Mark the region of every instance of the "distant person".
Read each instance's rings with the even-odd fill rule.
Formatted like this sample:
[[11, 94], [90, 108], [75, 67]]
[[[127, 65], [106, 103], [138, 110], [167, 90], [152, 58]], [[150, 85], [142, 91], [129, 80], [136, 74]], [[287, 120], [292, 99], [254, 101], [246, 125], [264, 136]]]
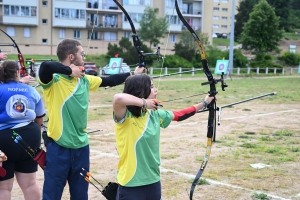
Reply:
[[[100, 87], [115, 86], [124, 82], [126, 78], [133, 73], [128, 73], [112, 75], [108, 77], [99, 77], [84, 74], [81, 68], [84, 64], [85, 56], [82, 45], [76, 39], [64, 39], [57, 45], [57, 55], [60, 62], [45, 62], [41, 63], [39, 71], [39, 82], [44, 91], [44, 96], [48, 110], [48, 114], [49, 118], [47, 135], [50, 141], [47, 145], [46, 164], [44, 172], [43, 200], [60, 200], [67, 180], [68, 182], [70, 194], [72, 200], [88, 200], [88, 182], [84, 180], [80, 174], [83, 168], [89, 171], [90, 162], [89, 157], [90, 153], [88, 135], [86, 131], [88, 110], [89, 94], [90, 91], [95, 91]], [[136, 74], [143, 72], [144, 67], [139, 68], [137, 67], [134, 72]]]
[[41, 196], [40, 189], [36, 181], [36, 172], [38, 168], [38, 164], [28, 155], [29, 154], [17, 145], [12, 138], [13, 131], [19, 134], [25, 142], [34, 149], [40, 147], [41, 143], [41, 126], [43, 122], [43, 118], [45, 112], [42, 100], [38, 92], [32, 87], [26, 84], [20, 83], [20, 77], [19, 68], [17, 62], [8, 60], [3, 62], [0, 66], [0, 100], [1, 104], [0, 109], [0, 148], [6, 155], [8, 159], [2, 163], [2, 167], [6, 170], [6, 174], [4, 177], [0, 177], [0, 200], [10, 200], [14, 181], [14, 174], [26, 200], [40, 200]]
[[1, 52], [0, 53], [0, 60], [6, 60], [7, 59], [7, 55], [9, 54]]
[[29, 75], [23, 77], [20, 79], [20, 83], [21, 81], [22, 83], [27, 84], [34, 83], [35, 79], [35, 78]]
[[[34, 80], [34, 78], [29, 75], [23, 77], [21, 78], [20, 76], [20, 82], [22, 82], [26, 84], [32, 83]], [[0, 53], [0, 60], [5, 60], [7, 59], [7, 55], [9, 54], [1, 52]]]
[[160, 163], [160, 128], [165, 128], [169, 126], [172, 121], [182, 121], [194, 115], [197, 111], [205, 108], [214, 98], [207, 95], [205, 99], [199, 103], [184, 109], [177, 111], [170, 111], [158, 109], [158, 103], [156, 99], [157, 90], [149, 76], [145, 74], [138, 74], [127, 78], [125, 82], [123, 93], [115, 94], [113, 101], [113, 115], [115, 123], [116, 140], [119, 157], [117, 180], [119, 185], [116, 200], [161, 200]]

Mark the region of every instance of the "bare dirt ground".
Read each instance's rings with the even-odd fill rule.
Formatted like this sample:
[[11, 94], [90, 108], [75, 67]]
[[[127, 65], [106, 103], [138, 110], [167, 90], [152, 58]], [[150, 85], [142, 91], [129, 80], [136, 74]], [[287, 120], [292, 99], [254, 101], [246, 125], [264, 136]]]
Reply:
[[[208, 200], [213, 199], [223, 200], [232, 199], [244, 200], [251, 199], [254, 192], [261, 192], [268, 195], [271, 199], [300, 199], [300, 172], [299, 168], [300, 164], [299, 152], [295, 162], [282, 162], [278, 160], [277, 164], [260, 170], [256, 169], [250, 167], [248, 158], [246, 162], [239, 154], [243, 151], [235, 145], [222, 145], [218, 142], [213, 144], [213, 146], [210, 159], [202, 177], [208, 180], [210, 184], [197, 186], [194, 193], [194, 199], [204, 199]], [[161, 177], [163, 197], [164, 200], [179, 200], [188, 199], [188, 194], [191, 184], [190, 180], [194, 178], [198, 170], [201, 163], [199, 159], [203, 158], [205, 152], [207, 124], [207, 113], [200, 113], [185, 121], [181, 122], [172, 122], [169, 127], [161, 130]], [[269, 132], [273, 133], [280, 130], [293, 130], [296, 134], [294, 135], [295, 145], [300, 148], [300, 143], [299, 141], [300, 133], [299, 129], [300, 125], [300, 104], [289, 105], [283, 104], [266, 104], [253, 101], [244, 106], [239, 106], [234, 109], [230, 108], [224, 108], [222, 115], [221, 125], [217, 127], [216, 139], [228, 142], [232, 141], [239, 134], [251, 131], [256, 133], [265, 132]], [[96, 179], [104, 184], [115, 180], [118, 158], [115, 143], [114, 125], [110, 115], [109, 117], [100, 117], [100, 119], [89, 121], [88, 126], [89, 130], [103, 129], [103, 131], [90, 134], [91, 162], [91, 172]], [[89, 199], [94, 200], [103, 200], [105, 199], [96, 188], [90, 185], [89, 190]], [[22, 194], [15, 180], [12, 196], [14, 200], [23, 200]], [[264, 162], [266, 158], [260, 157], [250, 153], [249, 155], [254, 163]], [[42, 189], [43, 181], [43, 172], [40, 168], [36, 177]], [[70, 198], [67, 185], [62, 199], [66, 200]], [[233, 155], [238, 155], [236, 160], [231, 159]], [[91, 109], [94, 104], [90, 104]], [[246, 106], [247, 111], [243, 110]]]

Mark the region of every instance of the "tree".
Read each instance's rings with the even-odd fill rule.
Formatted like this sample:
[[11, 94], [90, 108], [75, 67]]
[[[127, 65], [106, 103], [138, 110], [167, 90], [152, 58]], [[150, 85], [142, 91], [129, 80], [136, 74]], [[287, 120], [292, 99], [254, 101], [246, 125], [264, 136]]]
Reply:
[[243, 30], [243, 27], [245, 23], [249, 20], [249, 15], [252, 11], [253, 7], [260, 1], [258, 0], [241, 0], [238, 6], [237, 5], [237, 9], [238, 13], [235, 16], [235, 26], [234, 35], [235, 41], [238, 41], [240, 37]]
[[[107, 56], [109, 57], [113, 57], [117, 54], [120, 55], [118, 56], [124, 59], [122, 60], [130, 65], [139, 63], [138, 62], [138, 58], [136, 49], [129, 40], [128, 38], [122, 37], [122, 38], [119, 42], [119, 46], [115, 44], [112, 45], [110, 42], [108, 45], [108, 51]], [[146, 64], [152, 64], [155, 58], [148, 56], [149, 57], [145, 57], [145, 60]], [[141, 42], [141, 46], [143, 50], [145, 53], [150, 52], [152, 52], [150, 48], [149, 48]]]
[[[174, 50], [176, 55], [178, 55], [186, 59], [187, 60], [191, 61], [195, 54], [197, 54], [198, 50], [198, 46], [195, 41], [191, 34], [188, 30], [183, 30], [181, 34], [181, 39], [179, 43], [175, 43]], [[195, 31], [198, 36], [200, 40], [203, 44], [205, 46], [209, 44], [208, 37], [207, 33], [202, 33], [199, 31]]]
[[292, 0], [291, 4], [291, 8], [292, 8], [290, 12], [290, 20], [292, 28], [300, 28], [300, 0]]
[[269, 4], [275, 8], [275, 14], [280, 17], [280, 22], [279, 20], [280, 26], [279, 24], [280, 29], [283, 29], [287, 31], [291, 31], [291, 22], [290, 13], [292, 0], [267, 0]]
[[266, 0], [260, 0], [260, 2], [254, 7], [252, 12], [251, 12], [249, 21], [245, 24], [243, 30], [240, 42], [241, 42], [244, 49], [253, 50], [259, 53], [264, 53], [268, 51], [272, 51], [278, 49], [278, 43], [282, 37], [282, 32], [279, 28], [279, 18], [275, 14], [274, 8], [269, 5]]
[[144, 13], [142, 16], [142, 18], [139, 23], [140, 24], [139, 35], [140, 39], [145, 42], [149, 42], [150, 44], [150, 49], [154, 43], [155, 44], [157, 45], [160, 43], [160, 39], [163, 38], [164, 35], [167, 31], [168, 25], [167, 21], [167, 17], [161, 18], [157, 18], [158, 10], [159, 9], [148, 6], [145, 9]]

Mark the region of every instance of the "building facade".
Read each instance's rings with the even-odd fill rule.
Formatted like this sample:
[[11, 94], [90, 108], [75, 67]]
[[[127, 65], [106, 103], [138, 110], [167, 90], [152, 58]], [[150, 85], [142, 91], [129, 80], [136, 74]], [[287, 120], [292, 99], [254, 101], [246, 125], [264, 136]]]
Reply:
[[[107, 52], [108, 43], [117, 44], [122, 37], [128, 37], [131, 41], [131, 30], [129, 22], [113, 0], [8, 0], [0, 0], [0, 28], [11, 36], [15, 40], [23, 54], [55, 55], [57, 45], [63, 38], [73, 38], [79, 40], [83, 46], [87, 54], [103, 54]], [[194, 29], [206, 33], [210, 36], [210, 42], [213, 33], [222, 33], [229, 34], [231, 21], [231, 0], [178, 0], [181, 11], [186, 20]], [[167, 16], [169, 27], [168, 32], [160, 45], [161, 49], [171, 54], [175, 43], [180, 42], [180, 32], [186, 28], [178, 17], [175, 8], [175, 0], [118, 0], [129, 14], [138, 32], [139, 28], [139, 21], [143, 15], [145, 7], [148, 6], [159, 9], [159, 13], [160, 17]], [[10, 39], [0, 32], [0, 44], [6, 44], [11, 43]], [[1, 50], [10, 51], [12, 47], [6, 46], [0, 46]]]

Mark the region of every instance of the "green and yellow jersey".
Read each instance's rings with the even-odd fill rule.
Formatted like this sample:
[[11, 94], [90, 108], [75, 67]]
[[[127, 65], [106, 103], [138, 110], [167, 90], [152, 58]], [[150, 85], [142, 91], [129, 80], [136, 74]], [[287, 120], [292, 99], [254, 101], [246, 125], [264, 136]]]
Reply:
[[88, 106], [89, 100], [89, 91], [95, 91], [99, 87], [102, 82], [102, 79], [94, 76], [86, 75], [81, 78], [72, 77], [61, 74], [53, 74], [53, 78], [48, 84], [44, 84], [39, 80], [44, 92], [45, 99], [48, 110], [49, 121], [48, 126], [48, 136], [52, 138], [58, 144], [64, 147], [77, 149], [89, 145], [88, 136], [86, 131]]
[[166, 128], [171, 122], [173, 118], [173, 113], [169, 111], [161, 110], [154, 111], [149, 109], [143, 116], [137, 118], [132, 115], [130, 111], [127, 110], [125, 118], [119, 122], [115, 123], [116, 140], [120, 159], [118, 165], [118, 171], [117, 180], [120, 185], [130, 187], [146, 185], [160, 181], [160, 172], [159, 168], [160, 162], [160, 128]]

